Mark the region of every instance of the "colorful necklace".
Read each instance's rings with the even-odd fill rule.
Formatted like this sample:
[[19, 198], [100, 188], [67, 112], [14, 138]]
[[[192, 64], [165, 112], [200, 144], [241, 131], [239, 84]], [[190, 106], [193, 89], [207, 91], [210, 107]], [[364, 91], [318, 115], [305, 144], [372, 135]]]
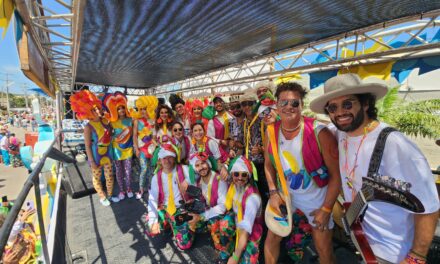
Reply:
[[377, 123], [376, 119], [368, 124], [364, 127], [364, 132], [356, 152], [355, 155], [354, 164], [352, 168], [351, 169], [349, 168], [348, 155], [348, 140], [347, 135], [345, 136], [344, 141], [345, 162], [344, 169], [346, 173], [346, 174], [345, 178], [347, 182], [347, 186], [352, 190], [352, 198], [353, 200], [356, 194], [356, 191], [354, 187], [354, 183], [355, 173], [358, 166], [357, 162], [358, 160], [359, 152], [369, 132], [372, 131], [375, 126], [376, 122]]

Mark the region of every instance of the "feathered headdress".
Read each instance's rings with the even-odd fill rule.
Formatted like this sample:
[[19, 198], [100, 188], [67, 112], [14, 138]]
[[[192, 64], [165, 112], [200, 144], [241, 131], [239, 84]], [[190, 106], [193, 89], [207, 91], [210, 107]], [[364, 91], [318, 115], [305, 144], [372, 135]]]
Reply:
[[155, 112], [159, 102], [156, 96], [141, 96], [136, 100], [135, 104], [138, 109], [138, 111], [134, 111], [134, 109], [131, 109], [130, 112], [131, 117], [138, 119], [141, 118], [140, 112], [139, 109], [142, 108], [146, 108], [147, 112], [148, 118], [153, 119], [155, 118]]
[[130, 118], [130, 114], [127, 108], [127, 99], [125, 95], [121, 92], [116, 92], [112, 94], [110, 93], [105, 94], [102, 100], [104, 108], [107, 112], [105, 116], [110, 122], [114, 122], [118, 120], [118, 114], [117, 109], [120, 105], [125, 107], [126, 116]]
[[78, 119], [82, 120], [89, 119], [94, 119], [93, 111], [95, 108], [102, 109], [102, 102], [98, 99], [96, 95], [88, 90], [82, 90], [70, 96], [70, 101], [72, 110], [76, 113], [77, 120]]

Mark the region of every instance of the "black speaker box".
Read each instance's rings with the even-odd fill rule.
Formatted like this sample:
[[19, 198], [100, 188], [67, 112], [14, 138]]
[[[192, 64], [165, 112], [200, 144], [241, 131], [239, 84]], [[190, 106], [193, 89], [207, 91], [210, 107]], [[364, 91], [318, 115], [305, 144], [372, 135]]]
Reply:
[[90, 167], [86, 161], [82, 161], [77, 163], [69, 164], [64, 164], [63, 174], [63, 178], [62, 182], [65, 189], [67, 191], [68, 195], [75, 199], [83, 197], [96, 192], [93, 186], [92, 181], [92, 173]]

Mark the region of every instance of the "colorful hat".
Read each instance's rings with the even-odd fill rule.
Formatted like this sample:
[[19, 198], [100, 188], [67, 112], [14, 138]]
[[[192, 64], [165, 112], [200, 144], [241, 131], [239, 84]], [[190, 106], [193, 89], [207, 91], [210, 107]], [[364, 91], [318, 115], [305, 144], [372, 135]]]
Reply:
[[135, 104], [138, 109], [142, 108], [146, 108], [147, 110], [148, 117], [151, 119], [154, 119], [155, 113], [155, 111], [158, 105], [158, 100], [156, 96], [141, 96], [136, 100]]
[[117, 111], [118, 107], [123, 106], [125, 107], [126, 116], [130, 118], [130, 114], [127, 107], [127, 99], [125, 95], [121, 92], [117, 91], [119, 92], [105, 94], [103, 100], [102, 98], [103, 105], [105, 109], [107, 112], [106, 117], [109, 121], [114, 122], [118, 120], [118, 113]]
[[266, 111], [270, 108], [271, 109], [276, 109], [276, 101], [272, 91], [268, 90], [261, 98], [260, 103], [259, 101], [260, 106], [258, 108], [258, 112], [257, 110], [258, 115], [259, 115]]
[[173, 157], [177, 157], [176, 150], [174, 146], [170, 144], [162, 144], [158, 153], [158, 158], [160, 159], [171, 156]]
[[97, 97], [95, 94], [88, 90], [82, 90], [70, 96], [70, 101], [72, 110], [76, 113], [76, 116], [78, 120], [94, 119], [93, 111], [95, 108], [102, 109], [102, 103]]
[[243, 155], [240, 155], [231, 160], [228, 167], [228, 171], [229, 173], [238, 172], [247, 172], [253, 175], [254, 180], [257, 181], [258, 179], [258, 174], [255, 165]]

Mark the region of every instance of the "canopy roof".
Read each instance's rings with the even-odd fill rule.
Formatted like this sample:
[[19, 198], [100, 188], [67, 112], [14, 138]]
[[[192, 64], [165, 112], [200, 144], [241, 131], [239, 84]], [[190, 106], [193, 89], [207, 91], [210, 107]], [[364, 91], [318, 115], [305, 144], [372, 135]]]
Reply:
[[326, 1], [314, 0], [283, 1], [229, 0], [199, 0], [185, 1], [181, 0], [145, 1], [88, 0], [83, 13], [83, 20], [76, 74], [76, 82], [90, 83], [113, 86], [148, 88], [180, 80], [222, 67], [329, 37], [384, 22], [433, 10], [440, 9], [440, 1], [426, 0], [354, 0], [350, 1], [340, 0]]

